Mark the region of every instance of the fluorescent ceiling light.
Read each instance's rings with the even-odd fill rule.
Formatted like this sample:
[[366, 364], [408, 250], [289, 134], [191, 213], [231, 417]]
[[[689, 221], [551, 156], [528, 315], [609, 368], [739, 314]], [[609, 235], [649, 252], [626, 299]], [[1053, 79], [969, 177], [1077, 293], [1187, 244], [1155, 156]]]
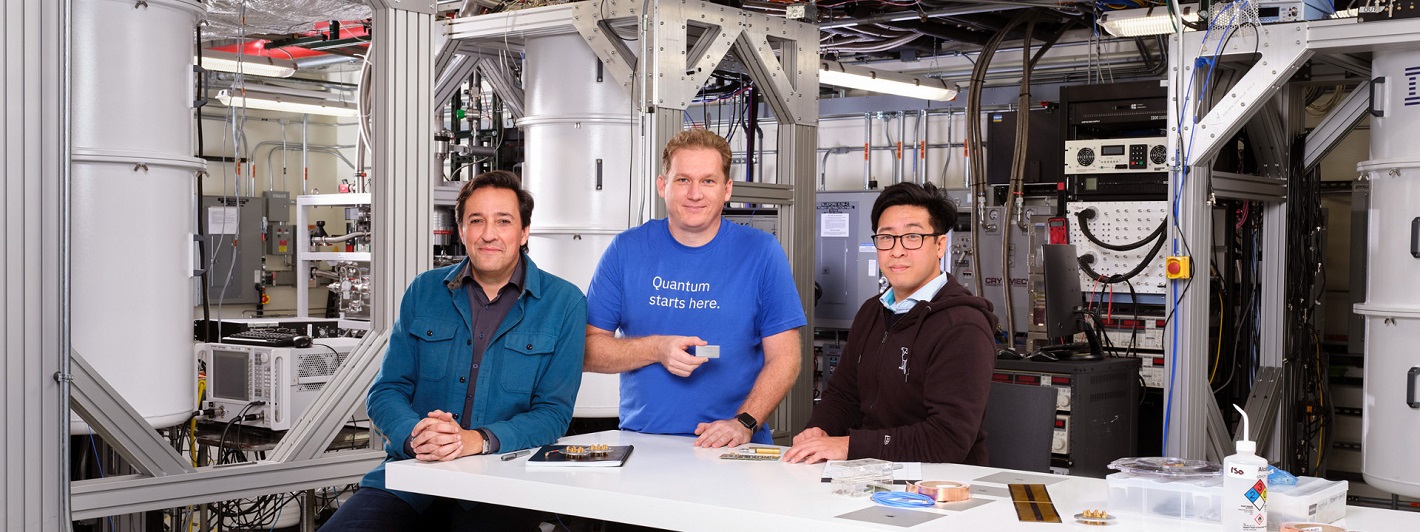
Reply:
[[306, 114], [311, 114], [344, 117], [358, 117], [360, 112], [351, 104], [344, 101], [276, 93], [270, 93], [238, 89], [227, 89], [219, 92], [216, 98], [222, 103], [230, 107], [239, 107]]
[[290, 77], [296, 72], [297, 66], [293, 60], [248, 54], [240, 55], [230, 52], [206, 49], [201, 52], [201, 62], [203, 69], [269, 77]]
[[[1117, 37], [1132, 37], [1173, 33], [1178, 22], [1170, 20], [1172, 16], [1167, 6], [1154, 6], [1154, 7], [1108, 11], [1101, 15], [1097, 22], [1109, 33]], [[1186, 22], [1195, 23], [1200, 21], [1197, 4], [1183, 4], [1178, 7], [1182, 17]]]
[[941, 79], [916, 77], [900, 73], [883, 71], [832, 61], [822, 61], [819, 76], [820, 84], [898, 95], [914, 98], [939, 101], [955, 100], [958, 90]]

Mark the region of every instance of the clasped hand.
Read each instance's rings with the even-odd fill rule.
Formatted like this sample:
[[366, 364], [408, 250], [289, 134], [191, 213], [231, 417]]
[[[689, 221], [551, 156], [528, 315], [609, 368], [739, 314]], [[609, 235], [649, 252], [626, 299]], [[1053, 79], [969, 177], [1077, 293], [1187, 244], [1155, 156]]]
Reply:
[[481, 451], [483, 437], [476, 431], [463, 430], [450, 413], [434, 410], [424, 419], [418, 422], [411, 433], [411, 447], [415, 454], [415, 458], [422, 461], [445, 461]]

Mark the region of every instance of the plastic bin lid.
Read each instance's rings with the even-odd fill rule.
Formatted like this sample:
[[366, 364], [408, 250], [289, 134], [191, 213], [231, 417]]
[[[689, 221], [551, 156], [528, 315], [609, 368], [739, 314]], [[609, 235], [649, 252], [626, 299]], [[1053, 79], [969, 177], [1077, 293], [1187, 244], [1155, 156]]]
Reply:
[[1221, 465], [1211, 462], [1199, 460], [1191, 460], [1173, 457], [1129, 457], [1116, 460], [1108, 465], [1109, 468], [1118, 470], [1135, 475], [1177, 479], [1184, 478], [1204, 478], [1221, 476]]

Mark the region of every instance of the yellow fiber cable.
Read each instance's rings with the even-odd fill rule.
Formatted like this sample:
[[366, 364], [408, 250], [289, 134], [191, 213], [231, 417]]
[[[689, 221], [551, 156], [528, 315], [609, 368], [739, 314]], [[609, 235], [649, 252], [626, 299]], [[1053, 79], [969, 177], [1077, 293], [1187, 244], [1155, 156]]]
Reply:
[[[196, 436], [197, 424], [196, 415], [190, 420], [189, 443], [189, 448], [188, 448], [192, 463], [194, 467], [198, 467], [198, 459], [196, 447]], [[197, 395], [199, 399], [205, 396], [206, 378], [198, 378], [198, 386]], [[189, 519], [189, 526], [188, 531], [192, 532], [196, 523], [194, 519]], [[189, 505], [188, 510], [190, 516], [194, 508]], [[200, 410], [201, 406], [199, 403], [198, 407]]]
[[1221, 291], [1218, 296], [1220, 307], [1220, 318], [1217, 337], [1218, 337], [1215, 360], [1209, 379], [1210, 387], [1213, 382], [1218, 368], [1221, 357], [1221, 344], [1223, 327], [1222, 318], [1224, 304]]

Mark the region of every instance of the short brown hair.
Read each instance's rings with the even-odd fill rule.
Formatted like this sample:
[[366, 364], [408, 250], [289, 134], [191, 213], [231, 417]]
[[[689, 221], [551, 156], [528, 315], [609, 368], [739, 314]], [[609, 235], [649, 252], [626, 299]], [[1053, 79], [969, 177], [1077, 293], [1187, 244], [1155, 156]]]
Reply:
[[662, 153], [662, 165], [661, 172], [663, 176], [669, 173], [670, 161], [674, 153], [682, 149], [696, 148], [716, 150], [722, 158], [722, 173], [728, 182], [731, 165], [731, 152], [728, 142], [716, 133], [703, 129], [690, 129], [679, 132], [668, 141]]
[[[456, 225], [462, 227], [464, 223], [464, 210], [466, 201], [475, 190], [482, 188], [501, 188], [513, 191], [517, 197], [521, 227], [525, 228], [529, 227], [534, 204], [532, 195], [522, 188], [520, 177], [510, 171], [502, 170], [495, 170], [477, 175], [462, 187], [458, 196], [455, 208], [456, 212]], [[525, 243], [521, 248], [524, 253], [528, 252], [528, 247]]]

